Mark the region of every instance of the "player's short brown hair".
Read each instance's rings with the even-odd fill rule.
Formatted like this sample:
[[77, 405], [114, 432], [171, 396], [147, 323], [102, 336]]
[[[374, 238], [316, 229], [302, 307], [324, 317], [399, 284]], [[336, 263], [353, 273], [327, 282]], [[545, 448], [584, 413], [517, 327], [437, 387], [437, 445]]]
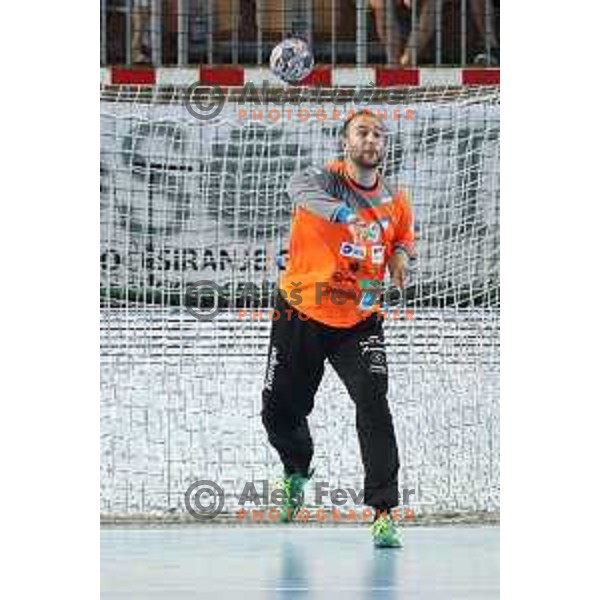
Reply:
[[[348, 129], [351, 123], [357, 118], [363, 116], [368, 116], [373, 118], [378, 119], [377, 115], [371, 110], [366, 108], [351, 113], [346, 119], [342, 125], [340, 132], [340, 137], [344, 138], [347, 134]], [[382, 128], [386, 131], [386, 127], [382, 124]]]

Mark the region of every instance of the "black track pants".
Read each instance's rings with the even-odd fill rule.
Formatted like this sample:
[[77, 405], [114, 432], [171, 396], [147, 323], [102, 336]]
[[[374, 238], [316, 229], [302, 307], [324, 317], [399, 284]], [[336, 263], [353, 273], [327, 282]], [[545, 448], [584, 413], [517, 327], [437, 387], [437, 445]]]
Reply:
[[332, 328], [313, 320], [303, 318], [278, 294], [275, 307], [280, 313], [279, 319], [273, 321], [266, 377], [263, 393], [262, 420], [267, 432], [269, 441], [278, 452], [286, 472], [307, 472], [313, 455], [313, 443], [306, 419], [314, 407], [314, 398], [323, 374], [325, 358], [329, 360], [346, 387], [356, 407], [356, 424], [365, 475], [364, 488], [364, 503], [375, 508], [391, 508], [398, 505], [398, 453], [394, 428], [387, 400], [388, 377], [382, 323], [375, 315], [351, 328]]

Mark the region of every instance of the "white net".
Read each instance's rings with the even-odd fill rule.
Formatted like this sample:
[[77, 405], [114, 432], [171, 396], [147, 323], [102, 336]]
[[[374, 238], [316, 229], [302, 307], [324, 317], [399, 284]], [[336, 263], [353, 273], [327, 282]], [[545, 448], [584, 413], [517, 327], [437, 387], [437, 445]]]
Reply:
[[[278, 477], [278, 458], [268, 443], [259, 418], [269, 330], [268, 307], [285, 251], [291, 212], [284, 184], [297, 169], [337, 157], [340, 119], [357, 106], [351, 89], [335, 98], [332, 91], [311, 92], [286, 103], [249, 102], [230, 90], [217, 117], [200, 121], [186, 109], [185, 90], [170, 88], [103, 87], [101, 93], [101, 509], [105, 514], [184, 511], [184, 490], [197, 479], [216, 480], [226, 491], [226, 509], [232, 511], [245, 482]], [[392, 184], [408, 189], [415, 209], [418, 254], [403, 304], [386, 321], [390, 383], [389, 399], [400, 447], [400, 487], [416, 489], [409, 502], [417, 513], [496, 511], [499, 505], [499, 337], [499, 99], [497, 87], [406, 90], [395, 107], [372, 100], [359, 105], [385, 114], [391, 138], [385, 172]], [[337, 487], [362, 488], [362, 469], [351, 401], [334, 373], [328, 367], [309, 420], [315, 443], [316, 479]], [[212, 312], [198, 289], [201, 280], [215, 281], [226, 301], [211, 321], [201, 316]], [[239, 310], [255, 306], [254, 313]]]

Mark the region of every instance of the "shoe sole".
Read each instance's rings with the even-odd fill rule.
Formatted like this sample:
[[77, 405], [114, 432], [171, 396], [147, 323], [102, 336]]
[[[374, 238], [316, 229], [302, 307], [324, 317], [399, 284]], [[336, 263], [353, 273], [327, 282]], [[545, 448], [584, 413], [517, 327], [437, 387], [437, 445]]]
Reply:
[[391, 544], [374, 542], [374, 546], [377, 548], [402, 548], [404, 544]]

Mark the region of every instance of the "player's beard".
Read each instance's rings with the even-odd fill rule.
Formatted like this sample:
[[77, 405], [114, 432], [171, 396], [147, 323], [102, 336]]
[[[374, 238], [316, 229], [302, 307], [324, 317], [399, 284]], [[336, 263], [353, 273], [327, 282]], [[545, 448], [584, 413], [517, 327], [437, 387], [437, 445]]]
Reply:
[[378, 167], [383, 162], [383, 152], [373, 151], [375, 152], [368, 152], [365, 150], [358, 150], [354, 148], [349, 148], [349, 158], [359, 167], [365, 169], [373, 169]]

